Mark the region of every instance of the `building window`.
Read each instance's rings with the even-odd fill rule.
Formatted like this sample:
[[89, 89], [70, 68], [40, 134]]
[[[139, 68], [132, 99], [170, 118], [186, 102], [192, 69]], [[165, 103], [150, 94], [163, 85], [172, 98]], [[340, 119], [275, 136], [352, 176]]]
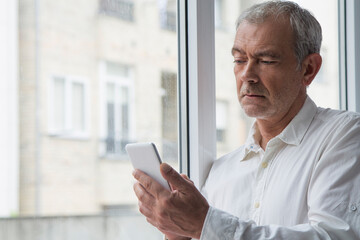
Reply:
[[134, 21], [134, 4], [132, 0], [100, 0], [100, 13], [101, 13], [112, 16], [128, 21]]
[[215, 12], [214, 16], [215, 20], [215, 27], [217, 28], [221, 28], [223, 25], [223, 0], [215, 0]]
[[160, 23], [161, 28], [165, 30], [174, 31], [175, 33], [176, 29], [176, 21], [177, 23], [176, 16], [176, 1], [174, 0], [159, 0]]
[[104, 120], [105, 128], [105, 137], [104, 141], [105, 145], [105, 151], [106, 155], [121, 155], [126, 153], [124, 149], [125, 145], [131, 141], [132, 135], [132, 131], [131, 112], [132, 108], [131, 103], [131, 97], [133, 89], [133, 83], [131, 75], [131, 71], [129, 67], [124, 65], [106, 62], [103, 76], [105, 85], [104, 89], [105, 121]]
[[226, 129], [228, 118], [228, 106], [227, 102], [217, 100], [216, 103], [216, 136], [217, 142], [224, 143], [226, 142]]
[[178, 152], [177, 141], [178, 137], [177, 124], [178, 126], [177, 119], [177, 76], [175, 73], [163, 72], [161, 76], [162, 98], [162, 139], [163, 157], [165, 161], [177, 161]]
[[49, 131], [51, 135], [54, 135], [66, 137], [87, 137], [88, 121], [86, 116], [87, 114], [87, 87], [85, 79], [70, 77], [64, 77], [56, 76], [51, 79], [49, 94]]

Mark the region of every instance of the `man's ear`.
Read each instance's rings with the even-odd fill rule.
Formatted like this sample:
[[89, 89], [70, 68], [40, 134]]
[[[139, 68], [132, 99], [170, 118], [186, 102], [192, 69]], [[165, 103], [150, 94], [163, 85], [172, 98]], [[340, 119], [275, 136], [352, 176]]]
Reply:
[[322, 64], [322, 58], [319, 53], [314, 53], [309, 55], [303, 60], [302, 64], [303, 82], [305, 86], [309, 86], [317, 74]]

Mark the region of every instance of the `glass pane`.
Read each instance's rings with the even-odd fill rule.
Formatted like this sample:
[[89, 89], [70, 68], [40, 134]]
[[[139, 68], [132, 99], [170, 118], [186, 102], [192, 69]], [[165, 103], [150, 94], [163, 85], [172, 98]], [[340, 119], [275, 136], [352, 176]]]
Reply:
[[121, 97], [121, 110], [120, 108], [121, 114], [121, 139], [123, 139], [121, 147], [121, 149], [124, 149], [127, 142], [128, 143], [130, 139], [129, 132], [130, 134], [130, 123], [129, 125], [130, 120], [129, 107], [130, 109], [129, 92], [128, 94], [129, 90], [127, 87], [123, 87], [122, 86], [120, 95]]
[[107, 99], [106, 106], [107, 129], [106, 140], [106, 153], [115, 153], [115, 85], [110, 83], [107, 83], [107, 88], [106, 95]]
[[60, 78], [55, 78], [54, 81], [54, 96], [53, 94], [54, 100], [54, 107], [53, 111], [54, 115], [54, 128], [57, 130], [64, 130], [65, 128], [65, 80]]
[[339, 67], [338, 26], [338, 0], [333, 0], [327, 1], [326, 4], [320, 1], [304, 0], [295, 0], [298, 4], [312, 12], [319, 22], [322, 28], [323, 40], [320, 54], [322, 55], [323, 61], [320, 71], [308, 89], [308, 93], [318, 106], [323, 107], [327, 107], [336, 109], [340, 109], [339, 86]]
[[216, 128], [217, 142], [218, 144], [225, 143], [226, 143], [226, 128], [228, 119], [228, 115], [227, 102], [223, 101], [217, 101], [216, 104], [216, 109], [217, 113], [216, 118]]
[[73, 83], [72, 90], [72, 122], [73, 130], [81, 132], [85, 130], [85, 124], [84, 119], [85, 115], [84, 110], [85, 110], [84, 97], [84, 88], [83, 84], [75, 83]]
[[[242, 11], [256, 3], [263, 2], [262, 0], [216, 0], [215, 5], [216, 27], [215, 31], [216, 95], [217, 102], [224, 102], [228, 103], [227, 124], [224, 130], [226, 133], [224, 141], [219, 141], [223, 136], [219, 128], [217, 128], [217, 134], [218, 138], [217, 145], [217, 153], [218, 157], [240, 146], [246, 139], [249, 130], [254, 120], [246, 116], [242, 110], [237, 99], [235, 78], [233, 72], [233, 59], [230, 51], [232, 47], [236, 31], [235, 26], [235, 22]], [[326, 4], [320, 1], [316, 2], [311, 0], [297, 0], [299, 5], [306, 8], [312, 12], [321, 24], [323, 32], [323, 41], [321, 51], [323, 58], [323, 63], [320, 71], [316, 78], [308, 89], [308, 93], [318, 106], [324, 107], [339, 108], [339, 100], [338, 39], [338, 8], [336, 0], [327, 1]], [[224, 110], [221, 106], [217, 105], [217, 127], [224, 120], [218, 116], [222, 115]]]
[[[13, 240], [34, 239], [43, 235], [48, 240], [58, 239], [62, 236], [76, 236], [71, 239], [121, 239], [162, 239], [162, 234], [150, 225], [138, 211], [137, 202], [133, 189], [132, 165], [123, 147], [130, 142], [154, 142], [163, 160], [178, 168], [177, 111], [177, 69], [176, 0], [113, 0], [61, 1], [55, 0], [37, 1], [19, 0], [19, 67], [21, 71], [19, 85], [21, 101], [29, 104], [19, 104], [20, 159], [19, 184], [19, 212], [13, 214], [19, 218], [14, 223], [14, 229], [22, 229], [21, 235], [10, 235], [4, 238]], [[52, 125], [64, 131], [56, 136], [49, 130]], [[65, 76], [51, 80], [51, 76]], [[23, 217], [28, 217], [24, 227]], [[48, 216], [57, 216], [55, 221]], [[30, 230], [39, 225], [36, 231]], [[54, 106], [48, 107], [48, 101]], [[81, 82], [72, 81], [80, 78]]]
[[177, 77], [175, 73], [162, 73], [161, 85], [162, 87], [162, 122], [162, 146], [164, 155], [167, 161], [172, 161], [172, 162], [176, 161], [178, 153], [178, 147], [177, 141], [178, 137], [178, 133], [176, 125], [177, 125]]

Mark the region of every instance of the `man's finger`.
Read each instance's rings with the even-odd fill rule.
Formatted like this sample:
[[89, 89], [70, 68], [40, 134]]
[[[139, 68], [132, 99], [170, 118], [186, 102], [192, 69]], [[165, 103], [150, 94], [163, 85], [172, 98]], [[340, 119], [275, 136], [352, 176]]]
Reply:
[[185, 174], [181, 173], [180, 175], [186, 180], [191, 183], [194, 184], [194, 182]]
[[171, 184], [171, 186], [178, 190], [183, 190], [187, 189], [189, 182], [185, 179], [175, 170], [169, 165], [166, 163], [162, 163], [160, 167], [161, 173], [164, 178]]
[[153, 213], [151, 209], [150, 209], [144, 204], [140, 201], [139, 200], [138, 206], [139, 212], [146, 217], [148, 217], [149, 218], [153, 216]]
[[141, 184], [146, 191], [156, 198], [160, 197], [159, 196], [159, 194], [162, 194], [169, 191], [164, 188], [164, 187], [155, 180], [149, 176], [145, 173], [137, 169], [136, 168], [133, 172], [133, 175], [136, 180]]
[[139, 201], [146, 205], [150, 207], [154, 205], [155, 200], [153, 196], [148, 192], [147, 193], [146, 189], [138, 182], [133, 185], [133, 188], [136, 196], [139, 200]]

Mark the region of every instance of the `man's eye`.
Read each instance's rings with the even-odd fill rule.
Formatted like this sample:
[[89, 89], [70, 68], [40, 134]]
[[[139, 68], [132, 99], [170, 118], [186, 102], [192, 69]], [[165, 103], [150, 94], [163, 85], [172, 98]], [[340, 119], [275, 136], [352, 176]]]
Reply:
[[245, 60], [234, 60], [234, 63], [237, 64], [242, 64], [246, 62]]
[[271, 64], [275, 64], [277, 62], [275, 61], [261, 61], [261, 63], [269, 65]]

